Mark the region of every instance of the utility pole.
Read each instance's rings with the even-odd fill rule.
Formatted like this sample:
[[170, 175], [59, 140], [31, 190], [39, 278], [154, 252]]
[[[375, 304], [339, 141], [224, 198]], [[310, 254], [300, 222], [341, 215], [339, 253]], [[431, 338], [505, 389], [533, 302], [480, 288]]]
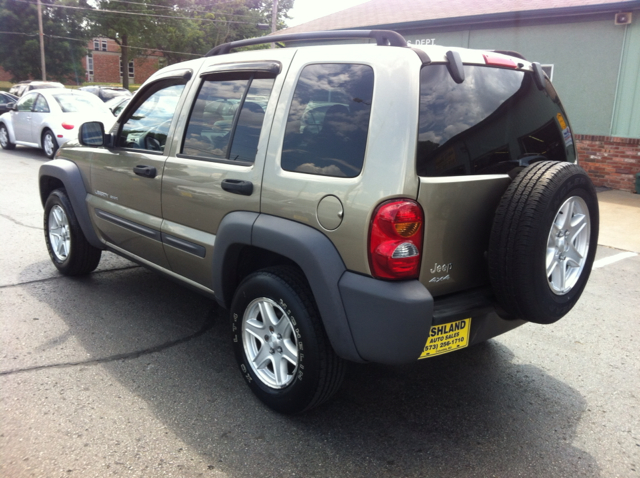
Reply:
[[37, 0], [38, 20], [39, 27], [40, 49], [41, 62], [42, 76], [42, 80], [46, 82], [46, 69], [44, 47], [44, 39], [42, 17], [42, 13], [41, 4], [40, 0]]
[[[278, 0], [273, 0], [272, 19], [271, 32], [274, 33], [276, 32], [277, 22], [278, 4]], [[275, 48], [275, 43], [271, 43], [271, 48]]]

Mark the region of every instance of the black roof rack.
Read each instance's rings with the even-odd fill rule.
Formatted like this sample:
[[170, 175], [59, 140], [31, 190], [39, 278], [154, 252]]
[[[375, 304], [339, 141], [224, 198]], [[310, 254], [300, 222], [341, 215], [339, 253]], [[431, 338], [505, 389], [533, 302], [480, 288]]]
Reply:
[[207, 57], [225, 54], [229, 53], [231, 49], [245, 46], [272, 43], [304, 40], [313, 41], [360, 38], [374, 38], [379, 46], [389, 46], [406, 47], [407, 43], [403, 36], [394, 31], [386, 30], [336, 30], [334, 31], [325, 31], [274, 35], [231, 42], [219, 45], [210, 50], [205, 56]]

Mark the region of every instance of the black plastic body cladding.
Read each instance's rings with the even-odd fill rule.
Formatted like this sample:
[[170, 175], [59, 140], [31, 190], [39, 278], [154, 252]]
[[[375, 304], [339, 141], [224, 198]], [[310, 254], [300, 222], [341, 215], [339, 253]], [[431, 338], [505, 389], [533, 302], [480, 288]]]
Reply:
[[309, 283], [328, 336], [337, 355], [345, 359], [357, 362], [363, 362], [356, 348], [342, 302], [338, 284], [342, 275], [346, 270], [344, 263], [332, 242], [322, 233], [308, 226], [288, 220], [268, 215], [260, 215], [254, 224], [252, 238], [253, 245], [282, 255], [291, 259], [302, 269]]
[[93, 246], [100, 249], [105, 249], [105, 245], [100, 241], [93, 228], [86, 201], [87, 191], [80, 172], [77, 166], [72, 161], [55, 159], [44, 164], [40, 167], [39, 174], [39, 178], [41, 201], [44, 206], [50, 191], [44, 192], [43, 187], [43, 178], [50, 177], [56, 178], [63, 183], [79, 224], [86, 239]]
[[404, 281], [398, 282], [382, 281], [346, 271], [341, 280], [339, 286], [351, 329], [359, 354], [367, 361], [386, 364], [399, 364], [415, 362], [424, 348], [432, 322], [434, 302], [428, 290], [419, 281]]
[[229, 280], [235, 278], [240, 252], [242, 247], [251, 245], [251, 235], [253, 225], [259, 214], [254, 212], [239, 211], [231, 213], [225, 216], [219, 225], [215, 241], [212, 259], [213, 263], [213, 273], [212, 284], [217, 302], [225, 309], [229, 309], [233, 298], [235, 280]]

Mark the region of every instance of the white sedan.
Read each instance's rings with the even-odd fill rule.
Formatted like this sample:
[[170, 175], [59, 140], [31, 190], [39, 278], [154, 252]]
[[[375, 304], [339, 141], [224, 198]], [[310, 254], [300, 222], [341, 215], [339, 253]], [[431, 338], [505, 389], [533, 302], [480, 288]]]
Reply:
[[58, 148], [68, 141], [77, 138], [79, 128], [83, 123], [91, 121], [100, 121], [107, 127], [114, 123], [114, 115], [97, 96], [86, 92], [68, 89], [52, 89], [50, 90], [34, 90], [22, 96], [11, 110], [0, 116], [0, 146], [4, 149], [13, 149], [17, 145], [29, 146], [43, 149], [47, 157], [52, 158], [55, 154]]

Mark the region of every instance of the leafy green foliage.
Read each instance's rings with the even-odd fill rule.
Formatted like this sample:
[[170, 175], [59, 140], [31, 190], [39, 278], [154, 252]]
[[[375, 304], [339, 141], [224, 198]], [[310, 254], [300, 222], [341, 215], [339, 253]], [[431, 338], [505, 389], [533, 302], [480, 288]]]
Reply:
[[[88, 33], [82, 26], [84, 13], [80, 10], [47, 7], [54, 1], [42, 0], [42, 12], [47, 79], [65, 82], [80, 82], [84, 79], [85, 71], [81, 60], [86, 54], [86, 43], [90, 38]], [[0, 66], [10, 73], [14, 82], [30, 78], [42, 80], [38, 27], [37, 8], [35, 4], [18, 2], [10, 0], [0, 0], [0, 23], [4, 32], [13, 32], [0, 34]], [[77, 0], [62, 0], [58, 5], [81, 6]]]

